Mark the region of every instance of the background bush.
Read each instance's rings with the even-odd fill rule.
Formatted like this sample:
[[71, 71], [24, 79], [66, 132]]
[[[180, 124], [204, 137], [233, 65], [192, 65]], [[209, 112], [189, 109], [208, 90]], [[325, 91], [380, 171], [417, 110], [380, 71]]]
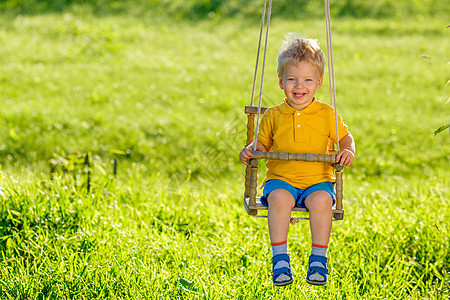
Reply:
[[[107, 14], [123, 12], [132, 12], [136, 14], [144, 14], [150, 11], [158, 11], [159, 14], [168, 15], [177, 19], [189, 19], [193, 20], [216, 17], [232, 17], [237, 15], [251, 17], [260, 16], [263, 0], [249, 0], [244, 2], [240, 0], [148, 0], [121, 1], [115, 0], [55, 0], [43, 1], [21, 0], [1, 0], [0, 9], [15, 14], [31, 14], [67, 11], [77, 6], [87, 6], [94, 12], [100, 14]], [[384, 0], [331, 0], [332, 12], [333, 17], [380, 18], [410, 18], [414, 16], [434, 16], [438, 15], [449, 16], [449, 6], [446, 1], [436, 0], [400, 0], [396, 1]], [[285, 18], [314, 18], [323, 16], [323, 1], [319, 0], [310, 1], [306, 0], [273, 0], [273, 15]]]

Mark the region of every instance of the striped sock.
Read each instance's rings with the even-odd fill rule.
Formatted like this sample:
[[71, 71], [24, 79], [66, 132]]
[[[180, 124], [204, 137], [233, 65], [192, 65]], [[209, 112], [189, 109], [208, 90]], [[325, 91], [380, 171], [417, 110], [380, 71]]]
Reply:
[[[321, 256], [326, 257], [327, 255], [328, 245], [324, 245], [314, 244], [313, 242], [311, 249], [311, 255]], [[311, 276], [308, 278], [313, 279], [320, 281], [323, 280], [323, 277], [317, 273], [315, 273]], [[315, 266], [325, 268], [326, 266], [320, 262], [316, 262], [316, 261], [311, 263], [311, 266]]]
[[[274, 243], [271, 244], [272, 248], [272, 252], [273, 256], [275, 256], [281, 254], [288, 254], [287, 247], [287, 241], [282, 241], [284, 242]], [[280, 261], [275, 264], [274, 269], [274, 270], [277, 269], [285, 267], [289, 268], [289, 264], [285, 261]], [[279, 282], [290, 280], [290, 278], [284, 275], [283, 275], [279, 277], [278, 277], [276, 281]]]
[[322, 256], [326, 257], [327, 255], [328, 245], [324, 245], [314, 244], [313, 242], [311, 249], [311, 254], [313, 255]]

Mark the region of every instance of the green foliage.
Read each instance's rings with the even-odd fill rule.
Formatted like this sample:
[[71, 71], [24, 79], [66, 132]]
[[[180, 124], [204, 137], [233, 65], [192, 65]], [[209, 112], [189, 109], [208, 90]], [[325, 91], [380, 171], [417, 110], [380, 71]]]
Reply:
[[[113, 14], [127, 12], [132, 12], [138, 14], [144, 14], [148, 12], [155, 12], [173, 17], [178, 20], [183, 19], [197, 20], [206, 18], [244, 16], [253, 18], [259, 16], [262, 10], [263, 0], [249, 0], [244, 3], [240, 0], [152, 0], [148, 1], [142, 0], [127, 1], [109, 0], [78, 1], [67, 0], [34, 1], [30, 0], [1, 0], [0, 9], [15, 13], [29, 14], [66, 11], [81, 6], [87, 7], [97, 14]], [[354, 0], [337, 0], [330, 3], [333, 17], [382, 18], [408, 18], [420, 16], [434, 16], [438, 15], [445, 16], [449, 13], [448, 5], [444, 1], [432, 0], [418, 0], [414, 1], [402, 0], [397, 1], [379, 0], [366, 1]], [[289, 0], [278, 0], [273, 2], [273, 15], [291, 19], [324, 17], [323, 1]]]
[[448, 129], [449, 129], [450, 125], [444, 125], [440, 127], [434, 132], [434, 135], [436, 135]]

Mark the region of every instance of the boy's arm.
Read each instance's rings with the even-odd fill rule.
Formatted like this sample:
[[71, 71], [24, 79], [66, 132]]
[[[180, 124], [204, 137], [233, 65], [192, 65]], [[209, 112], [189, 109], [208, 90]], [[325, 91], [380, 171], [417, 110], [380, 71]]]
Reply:
[[351, 134], [349, 132], [346, 136], [341, 139], [339, 143], [340, 149], [340, 150], [336, 157], [336, 162], [343, 166], [350, 166], [354, 159], [355, 155], [355, 145], [354, 140]]
[[[250, 165], [248, 161], [253, 155], [250, 151], [254, 149], [254, 142], [252, 142], [252, 143], [242, 149], [239, 156], [242, 163], [247, 164], [245, 165]], [[261, 142], [257, 141], [256, 150], [259, 151], [267, 152], [267, 149]]]

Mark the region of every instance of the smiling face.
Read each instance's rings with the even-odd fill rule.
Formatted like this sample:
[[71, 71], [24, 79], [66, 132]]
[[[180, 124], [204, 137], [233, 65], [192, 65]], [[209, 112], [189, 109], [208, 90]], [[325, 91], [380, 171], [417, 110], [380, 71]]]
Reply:
[[286, 67], [283, 75], [279, 79], [279, 87], [284, 90], [289, 105], [295, 109], [302, 110], [312, 103], [316, 91], [321, 87], [323, 80], [323, 76], [321, 76], [318, 68], [307, 61], [302, 61], [298, 63], [289, 63]]

